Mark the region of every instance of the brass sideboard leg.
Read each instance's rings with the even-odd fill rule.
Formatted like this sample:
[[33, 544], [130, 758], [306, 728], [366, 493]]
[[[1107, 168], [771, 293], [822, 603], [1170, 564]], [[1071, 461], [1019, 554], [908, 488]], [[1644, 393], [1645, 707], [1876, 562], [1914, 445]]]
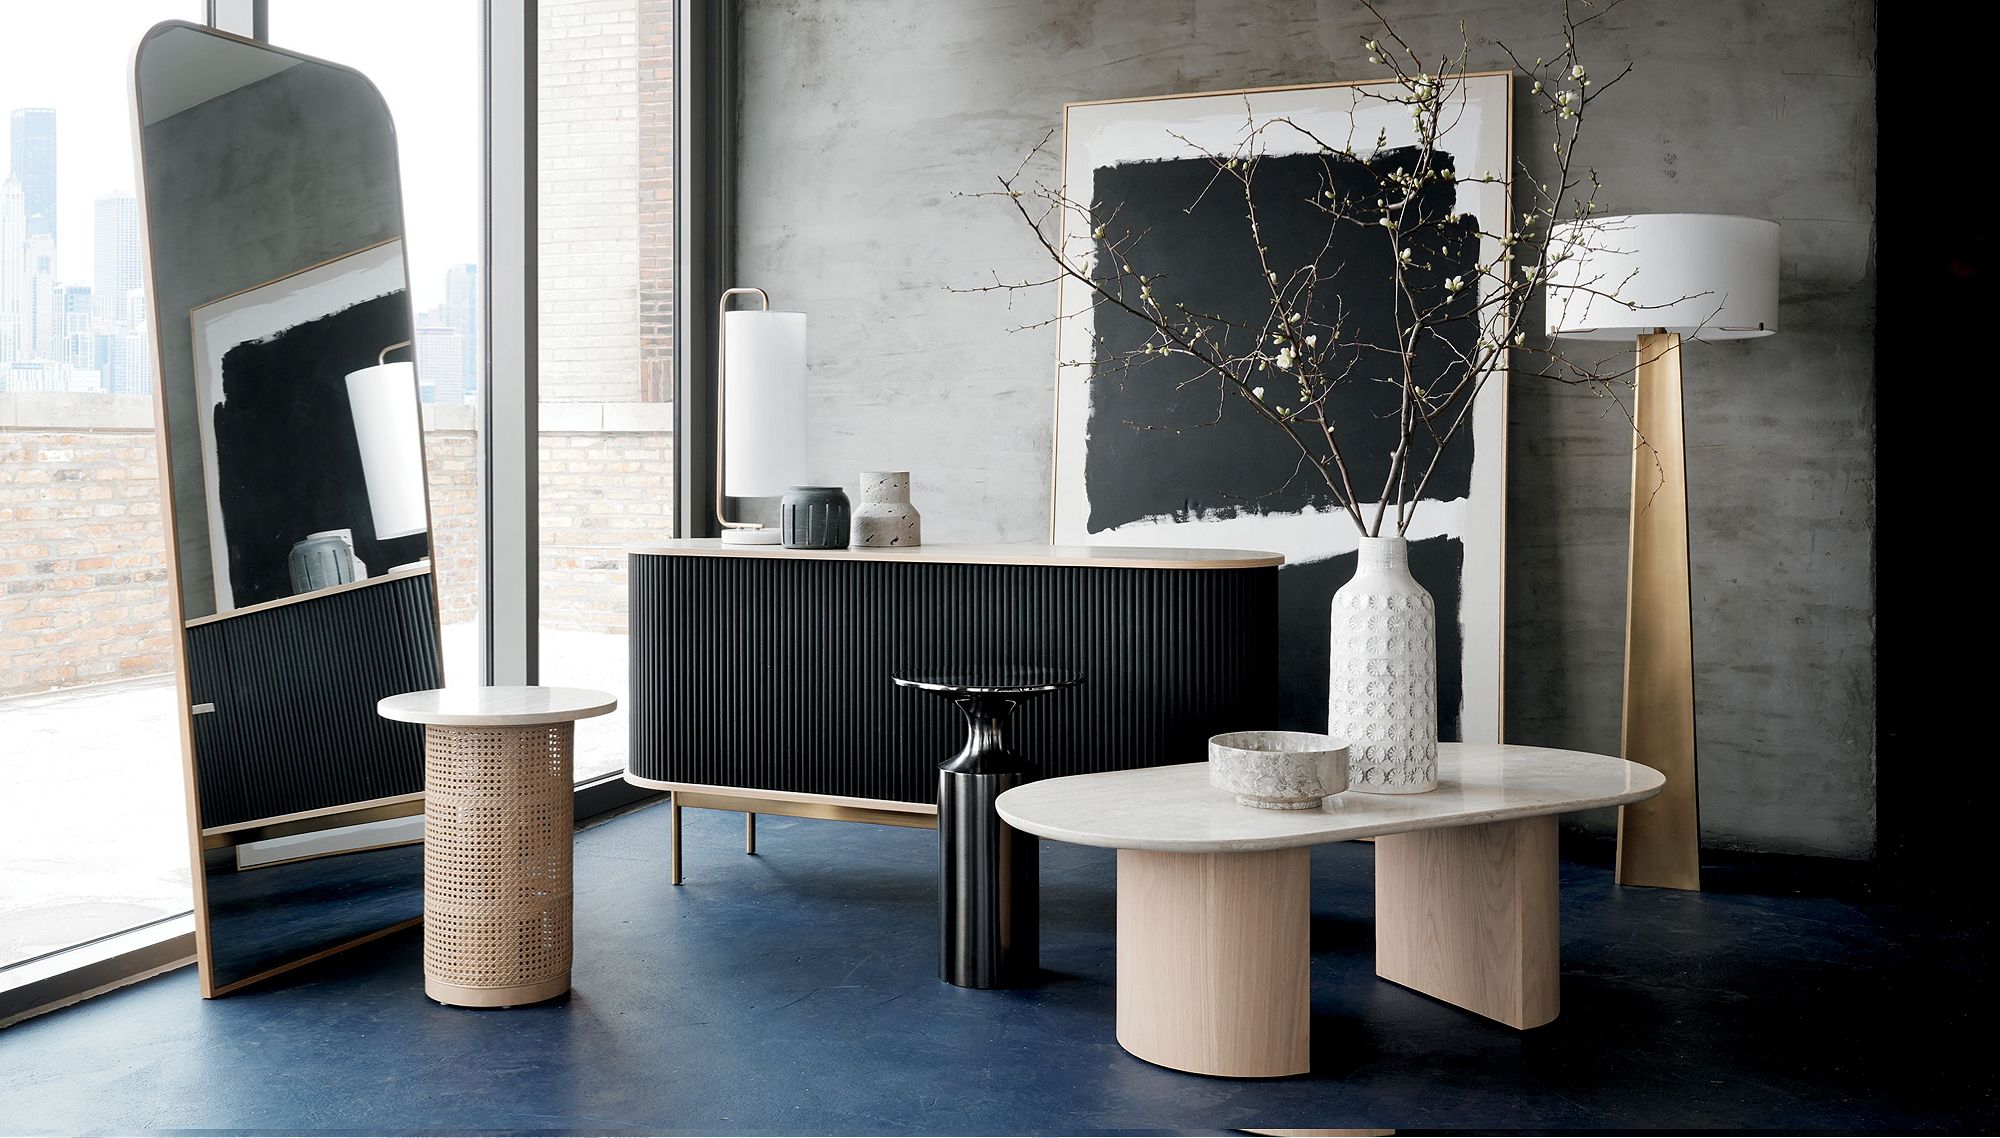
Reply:
[[682, 807], [678, 794], [672, 797], [670, 804], [670, 870], [671, 884], [676, 886], [683, 885], [682, 862]]
[[756, 823], [757, 815], [753, 812], [745, 812], [745, 853], [753, 856], [756, 852]]

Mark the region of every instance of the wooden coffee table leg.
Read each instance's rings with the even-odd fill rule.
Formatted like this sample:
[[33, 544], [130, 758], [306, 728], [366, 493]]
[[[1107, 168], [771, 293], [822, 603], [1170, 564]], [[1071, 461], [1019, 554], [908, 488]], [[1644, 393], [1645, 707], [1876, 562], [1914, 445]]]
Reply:
[[1375, 841], [1377, 975], [1521, 1030], [1553, 1021], [1559, 1009], [1558, 880], [1555, 815], [1384, 836]]
[[1309, 1070], [1310, 860], [1307, 848], [1264, 852], [1184, 854], [1121, 849], [1118, 854], [1117, 1039], [1127, 1051], [1143, 1060], [1179, 1070], [1231, 1077], [1264, 1077], [1300, 1074]]

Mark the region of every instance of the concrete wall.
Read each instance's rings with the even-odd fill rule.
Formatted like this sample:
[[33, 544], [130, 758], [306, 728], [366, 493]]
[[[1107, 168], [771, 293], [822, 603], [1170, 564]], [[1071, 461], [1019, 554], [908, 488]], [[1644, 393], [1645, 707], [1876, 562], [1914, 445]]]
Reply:
[[[1369, 19], [1347, 0], [1029, 1], [994, 5], [746, 0], [742, 53], [739, 278], [812, 315], [814, 480], [851, 484], [858, 470], [910, 467], [931, 540], [1031, 540], [1046, 537], [1055, 332], [1008, 332], [1054, 313], [1054, 294], [958, 296], [945, 289], [1044, 272], [1028, 236], [998, 203], [953, 196], [991, 188], [1059, 120], [1064, 101], [1374, 77], [1358, 45]], [[1782, 333], [1770, 339], [1689, 349], [1688, 403], [1703, 822], [1711, 843], [1864, 858], [1875, 845], [1873, 606], [1875, 5], [1863, 0], [1747, 5], [1728, 0], [1622, 5], [1589, 27], [1584, 44], [1601, 76], [1628, 58], [1637, 70], [1594, 109], [1586, 159], [1602, 173], [1610, 210], [1734, 212], [1784, 223]], [[1510, 390], [1507, 714], [1512, 741], [1617, 751], [1629, 460], [1627, 427], [1606, 400], [1519, 376]], [[1394, 5], [1402, 35], [1444, 53], [1468, 33], [1475, 67], [1505, 66], [1498, 40], [1534, 56], [1560, 40], [1556, 0], [1419, 1]], [[1545, 120], [1524, 110], [1516, 125], [1517, 152], [1531, 162], [1550, 150]]]

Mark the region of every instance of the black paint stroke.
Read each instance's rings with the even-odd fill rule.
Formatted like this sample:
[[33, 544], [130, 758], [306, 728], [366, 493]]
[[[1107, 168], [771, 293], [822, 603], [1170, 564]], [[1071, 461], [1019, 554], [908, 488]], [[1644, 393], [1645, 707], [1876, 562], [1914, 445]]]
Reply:
[[[1086, 433], [1087, 530], [1093, 534], [1147, 518], [1187, 520], [1335, 508], [1326, 484], [1249, 404], [1187, 358], [1154, 356], [1125, 371], [1114, 361], [1147, 342], [1150, 325], [1102, 299], [1094, 306], [1097, 336]], [[1379, 381], [1396, 377], [1392, 245], [1381, 229], [1335, 222], [1315, 204], [1327, 193], [1375, 197], [1380, 171], [1412, 165], [1416, 151], [1403, 148], [1360, 160], [1309, 154], [1262, 158], [1253, 181], [1260, 225], [1280, 279], [1309, 263], [1338, 276], [1320, 287], [1306, 320], [1330, 326], [1345, 308], [1345, 340], [1390, 348], [1389, 352], [1353, 348], [1328, 366], [1336, 371], [1358, 356], [1357, 380], [1341, 384], [1329, 404], [1358, 495], [1364, 503], [1380, 496], [1397, 436], [1398, 386]], [[1094, 224], [1104, 225], [1097, 264], [1111, 266], [1108, 243], [1127, 233], [1144, 235], [1123, 253], [1133, 272], [1153, 278], [1158, 296], [1233, 321], [1261, 326], [1270, 312], [1269, 290], [1252, 240], [1240, 187], [1203, 158], [1123, 163], [1095, 170]], [[1476, 219], [1464, 216], [1458, 223], [1427, 227], [1413, 242], [1412, 286], [1424, 307], [1447, 300], [1443, 282], [1456, 274], [1474, 280], [1479, 245]], [[1424, 497], [1445, 500], [1469, 496], [1474, 447], [1468, 430], [1448, 449]], [[1415, 372], [1433, 391], [1464, 369], [1441, 342], [1421, 346]], [[1425, 219], [1445, 219], [1457, 206], [1450, 184], [1431, 183], [1416, 210]], [[1278, 370], [1261, 378], [1271, 405], [1297, 407], [1297, 386]], [[1447, 326], [1452, 345], [1469, 355], [1477, 338], [1473, 320]], [[1435, 445], [1420, 439], [1413, 450], [1418, 471], [1431, 460]], [[1451, 299], [1461, 314], [1473, 310], [1473, 288]], [[1231, 351], [1248, 351], [1252, 340], [1239, 331], [1228, 338]], [[1436, 162], [1447, 169], [1454, 159], [1440, 152]]]

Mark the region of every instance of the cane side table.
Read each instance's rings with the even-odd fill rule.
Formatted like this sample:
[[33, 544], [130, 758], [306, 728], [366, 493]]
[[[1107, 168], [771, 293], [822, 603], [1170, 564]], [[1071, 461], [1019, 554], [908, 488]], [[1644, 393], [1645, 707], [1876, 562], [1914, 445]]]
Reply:
[[537, 1003], [569, 991], [572, 955], [573, 763], [574, 721], [614, 711], [617, 700], [605, 693], [583, 689], [539, 687], [467, 687], [413, 692], [381, 699], [377, 713], [387, 719], [424, 724], [426, 737], [424, 924], [425, 993], [439, 1003], [470, 1007], [500, 1007]]

